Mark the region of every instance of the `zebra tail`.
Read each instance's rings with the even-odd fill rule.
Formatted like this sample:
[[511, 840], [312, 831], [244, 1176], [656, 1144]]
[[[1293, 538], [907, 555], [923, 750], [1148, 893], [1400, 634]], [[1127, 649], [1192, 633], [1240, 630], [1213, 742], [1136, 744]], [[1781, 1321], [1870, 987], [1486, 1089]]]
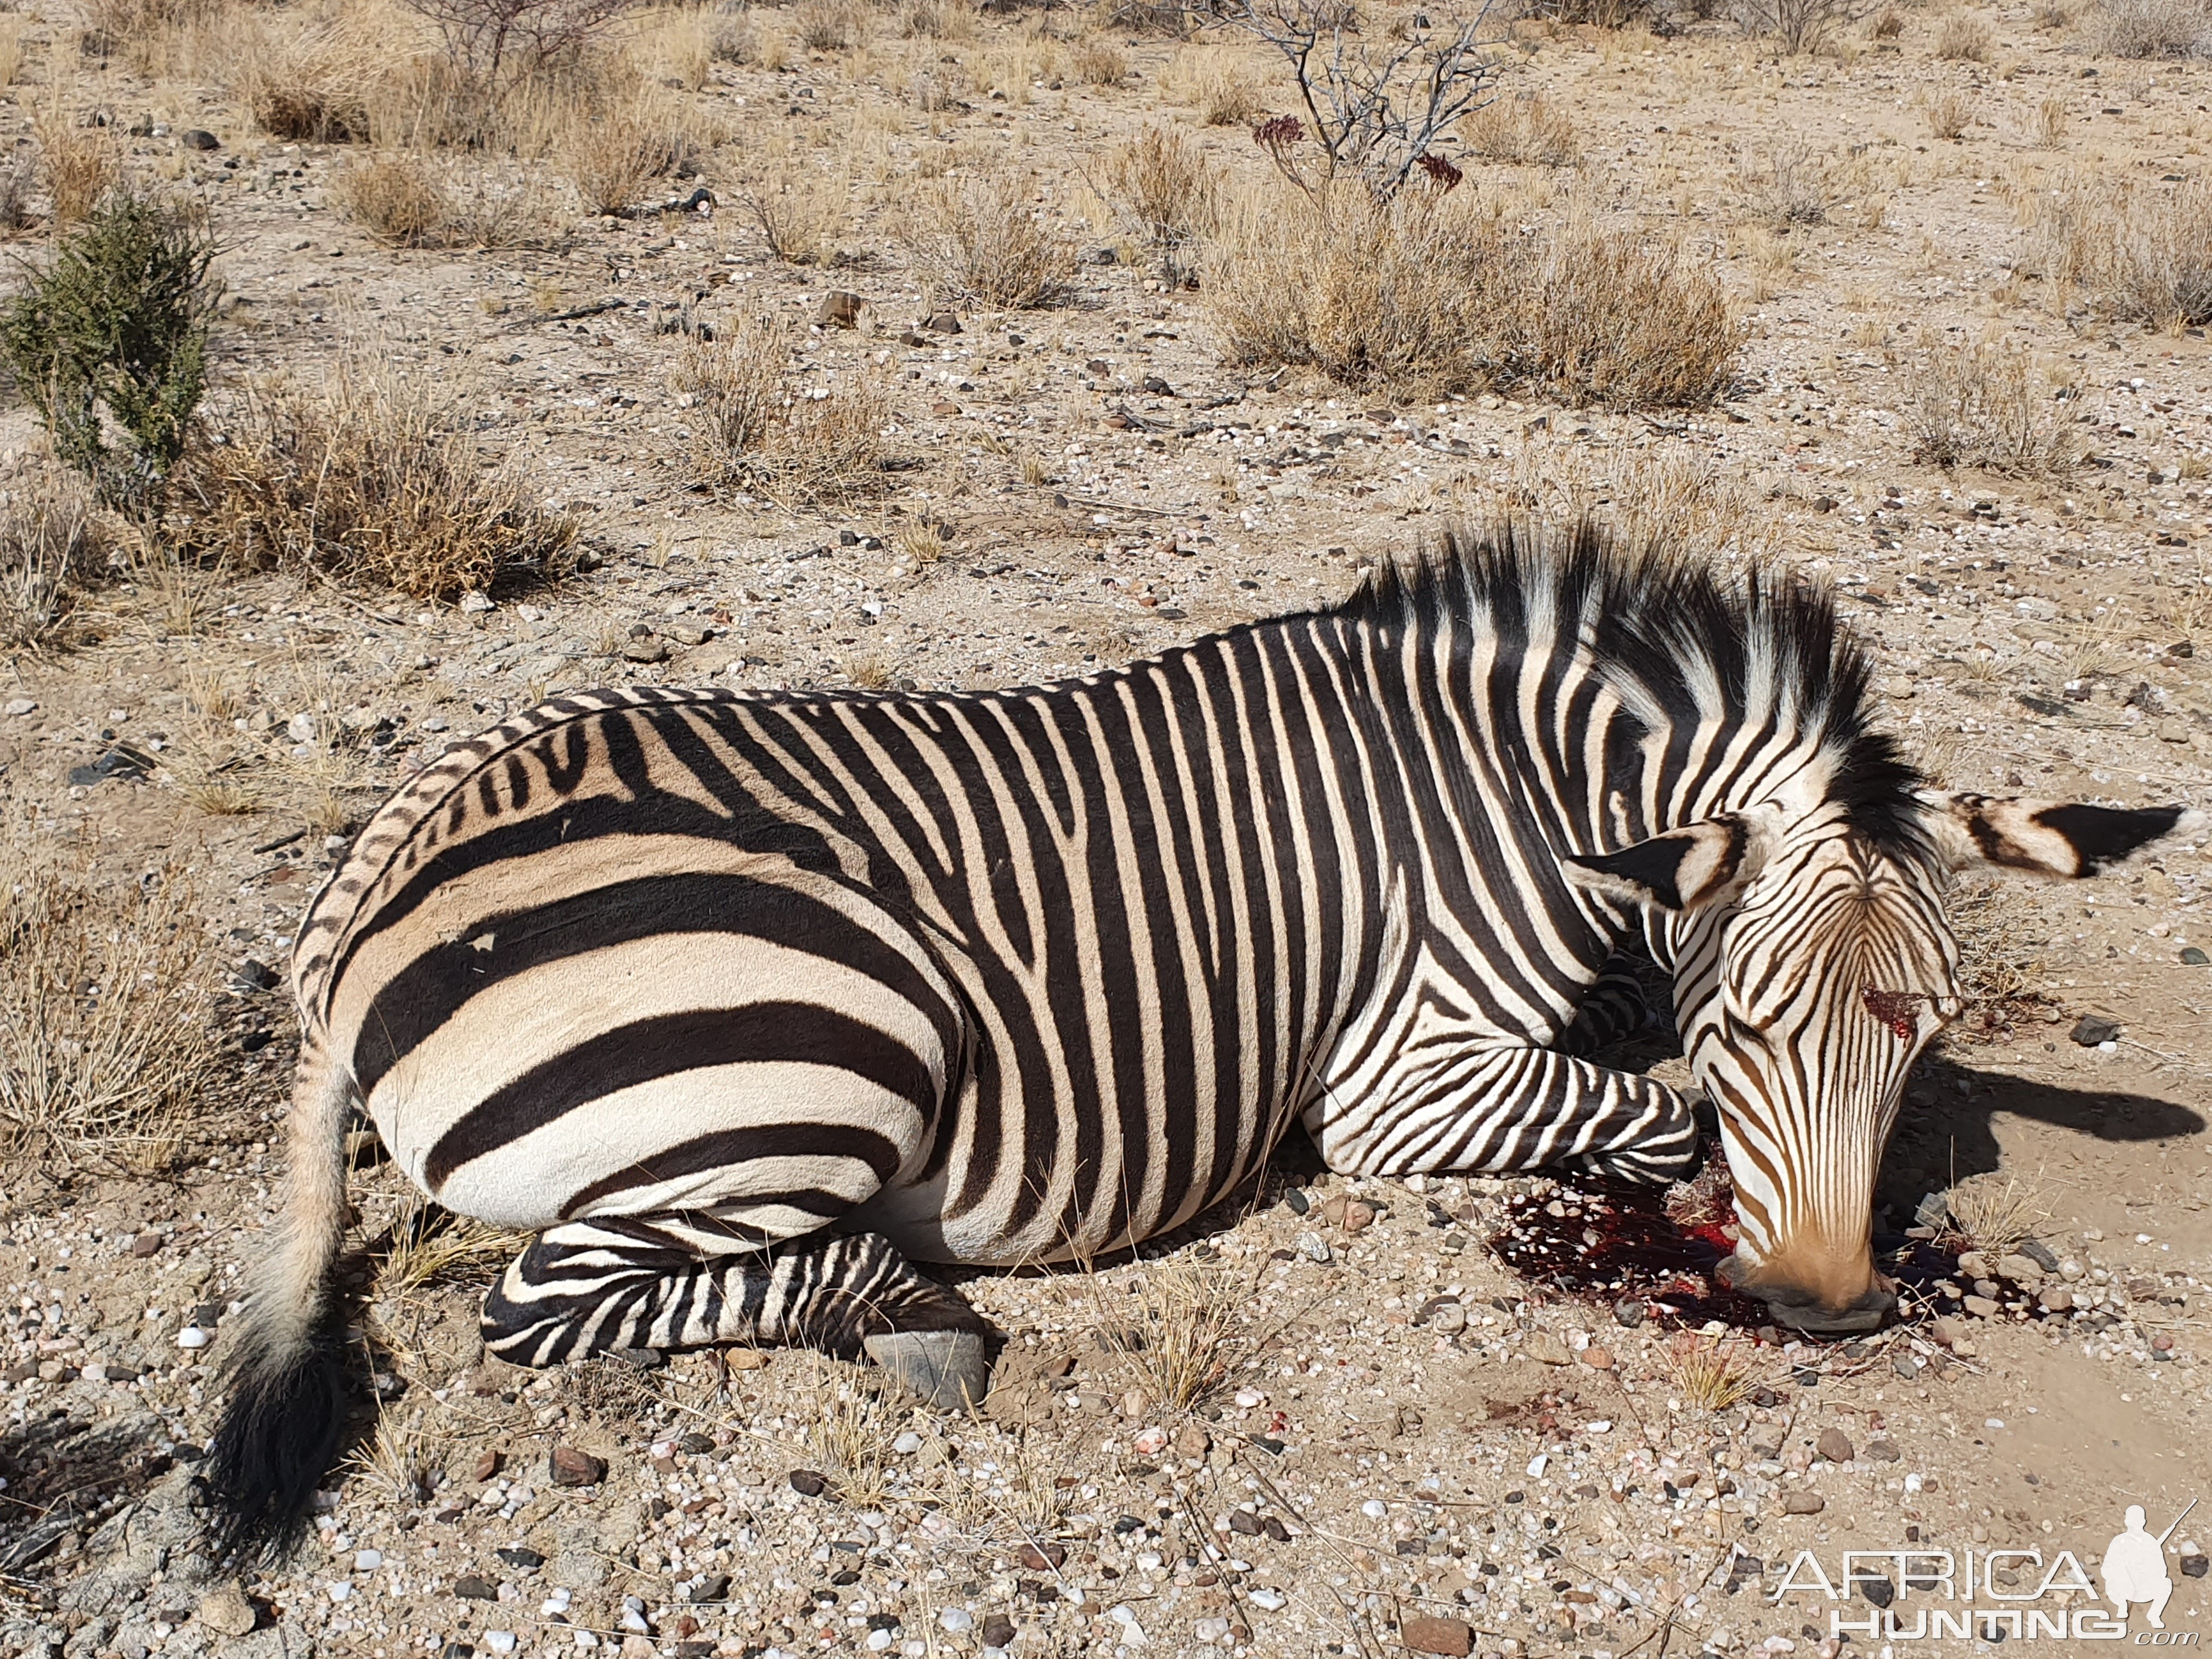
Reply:
[[220, 1428], [210, 1444], [205, 1474], [213, 1503], [209, 1540], [218, 1560], [245, 1561], [281, 1554], [299, 1535], [319, 1483], [334, 1461], [343, 1418], [344, 1309], [334, 1273], [350, 1214], [346, 1192], [345, 1130], [356, 1094], [348, 1069], [331, 1061], [324, 1033], [312, 1023], [304, 1040], [289, 1121], [289, 1176], [281, 1217], [272, 1230], [241, 1315], [226, 1325], [228, 1398]]

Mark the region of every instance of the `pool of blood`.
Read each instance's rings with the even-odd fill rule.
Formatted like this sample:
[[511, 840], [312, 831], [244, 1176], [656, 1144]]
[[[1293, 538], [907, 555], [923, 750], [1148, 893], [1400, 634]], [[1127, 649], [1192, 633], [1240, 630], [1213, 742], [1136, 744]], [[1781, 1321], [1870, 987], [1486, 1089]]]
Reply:
[[[1664, 1326], [1698, 1328], [1711, 1322], [1772, 1337], [1773, 1316], [1764, 1303], [1723, 1285], [1715, 1275], [1719, 1262], [1732, 1253], [1730, 1198], [1723, 1170], [1711, 1166], [1694, 1188], [1662, 1188], [1583, 1178], [1509, 1196], [1505, 1221], [1486, 1241], [1492, 1254], [1524, 1279], [1563, 1295], [1602, 1302], [1611, 1308], [1630, 1300]], [[1940, 1306], [1936, 1282], [1957, 1275], [1957, 1255], [1931, 1240], [1904, 1240], [1901, 1247], [1877, 1254], [1877, 1268], [1899, 1285], [1909, 1307]]]

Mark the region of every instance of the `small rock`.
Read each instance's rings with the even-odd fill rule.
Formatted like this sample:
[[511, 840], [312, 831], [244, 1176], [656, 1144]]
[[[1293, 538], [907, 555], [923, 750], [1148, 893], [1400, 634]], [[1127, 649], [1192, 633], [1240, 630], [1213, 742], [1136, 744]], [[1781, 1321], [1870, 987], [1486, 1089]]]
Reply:
[[1816, 1443], [1816, 1449], [1822, 1459], [1833, 1463], [1844, 1463], [1850, 1461], [1854, 1455], [1854, 1448], [1849, 1437], [1838, 1427], [1832, 1426], [1822, 1431]]
[[222, 148], [221, 142], [215, 135], [203, 129], [193, 128], [184, 131], [179, 136], [179, 142], [186, 148], [198, 151], [210, 152]]
[[1194, 1423], [1187, 1423], [1176, 1435], [1175, 1444], [1177, 1452], [1187, 1458], [1205, 1456], [1212, 1448], [1211, 1437], [1205, 1429]]
[[1017, 1559], [1022, 1566], [1029, 1571], [1039, 1572], [1055, 1570], [1064, 1564], [1066, 1555], [1066, 1547], [1055, 1542], [1047, 1542], [1041, 1546], [1032, 1543], [1024, 1543], [1018, 1553]]
[[1996, 1273], [1998, 1277], [2022, 1285], [2032, 1285], [2039, 1281], [2045, 1270], [2024, 1254], [2015, 1253], [2001, 1256], [1996, 1264]]
[[456, 1598], [486, 1601], [497, 1601], [497, 1588], [478, 1575], [470, 1574], [457, 1578], [453, 1588], [453, 1593]]
[[472, 590], [464, 592], [459, 605], [459, 609], [463, 615], [480, 615], [488, 613], [495, 608], [494, 603], [483, 592]]
[[1612, 1313], [1616, 1323], [1625, 1328], [1632, 1329], [1640, 1326], [1646, 1317], [1648, 1310], [1645, 1304], [1639, 1298], [1624, 1297], [1614, 1304]]
[[1800, 1515], [1820, 1514], [1825, 1508], [1825, 1499], [1818, 1493], [1796, 1490], [1784, 1494], [1782, 1504], [1783, 1511], [1787, 1514]]
[[1344, 1204], [1340, 1223], [1346, 1232], [1355, 1233], [1363, 1231], [1374, 1222], [1376, 1213], [1373, 1206], [1359, 1200], [1350, 1200]]
[[143, 1231], [134, 1237], [130, 1253], [135, 1259], [150, 1258], [162, 1249], [166, 1241], [162, 1235], [151, 1231]]
[[2184, 1555], [2179, 1564], [2183, 1575], [2194, 1578], [2206, 1577], [2208, 1571], [2208, 1558], [2203, 1553]]
[[2108, 1017], [2086, 1013], [2078, 1021], [2069, 1034], [2071, 1040], [2079, 1046], [2094, 1048], [2105, 1042], [2116, 1041], [2124, 1029], [2119, 1022]]
[[1614, 1364], [1613, 1358], [1608, 1350], [1593, 1345], [1582, 1351], [1579, 1357], [1582, 1364], [1588, 1367], [1601, 1370], [1610, 1370]]
[[2188, 722], [2178, 716], [2169, 715], [2159, 720], [2155, 728], [2155, 735], [2161, 741], [2174, 744], [2186, 744], [2191, 741], [2191, 732]]
[[1333, 1259], [1329, 1246], [1316, 1232], [1306, 1232], [1300, 1235], [1297, 1248], [1301, 1255], [1315, 1263], [1327, 1264]]
[[665, 660], [670, 653], [667, 643], [656, 636], [648, 635], [641, 637], [634, 636], [624, 642], [621, 653], [625, 659], [640, 664], [657, 664]]
[[198, 1604], [197, 1618], [204, 1628], [220, 1636], [240, 1639], [252, 1632], [257, 1622], [257, 1613], [245, 1595], [241, 1585], [233, 1580], [219, 1585], [204, 1595]]
[[961, 1607], [946, 1607], [940, 1610], [938, 1615], [938, 1624], [947, 1632], [956, 1635], [964, 1634], [974, 1628], [975, 1621], [972, 1613]]
[[498, 1450], [493, 1449], [483, 1452], [472, 1466], [471, 1480], [478, 1483], [487, 1482], [495, 1477], [504, 1462], [504, 1454]]
[[708, 630], [695, 624], [676, 623], [668, 628], [668, 635], [679, 644], [686, 646], [696, 646], [703, 643], [710, 637]]
[[1930, 1322], [1927, 1328], [1929, 1339], [1944, 1346], [1949, 1346], [1966, 1335], [1965, 1327], [1960, 1322], [1948, 1316], [1939, 1316]]
[[860, 311], [865, 302], [860, 295], [842, 290], [834, 290], [824, 295], [817, 310], [816, 320], [820, 325], [851, 329], [856, 327]]
[[1985, 1319], [1996, 1317], [2000, 1310], [1998, 1304], [1990, 1297], [1977, 1294], [1969, 1294], [1963, 1298], [1962, 1306], [1965, 1311], [1971, 1316]]
[[546, 1558], [538, 1552], [523, 1546], [498, 1548], [495, 1553], [498, 1559], [510, 1566], [525, 1571], [533, 1571], [544, 1565]]
[[186, 1325], [178, 1334], [176, 1340], [178, 1346], [187, 1350], [198, 1350], [206, 1346], [210, 1340], [209, 1334], [196, 1325]]
[[2019, 1254], [2028, 1258], [2045, 1273], [2054, 1273], [2058, 1270], [2059, 1261], [2055, 1253], [2039, 1240], [2029, 1240], [2019, 1246]]
[[573, 1447], [562, 1445], [554, 1448], [549, 1459], [550, 1478], [556, 1486], [580, 1487], [597, 1485], [605, 1479], [608, 1467], [606, 1461]]
[[963, 331], [961, 322], [957, 314], [949, 310], [933, 314], [924, 320], [921, 327], [939, 333], [958, 334]]
[[1003, 1614], [993, 1614], [984, 1620], [981, 1628], [982, 1641], [989, 1648], [1004, 1649], [1011, 1645], [1016, 1636], [1016, 1626]]
[[756, 1349], [738, 1348], [720, 1351], [724, 1365], [731, 1371], [748, 1371], [764, 1368], [769, 1364], [769, 1356], [764, 1352]]
[[1863, 1456], [1869, 1461], [1893, 1463], [1900, 1460], [1901, 1453], [1894, 1442], [1886, 1437], [1871, 1440], [1863, 1449]]
[[1451, 1659], [1465, 1659], [1473, 1650], [1474, 1631], [1470, 1626], [1460, 1620], [1430, 1617], [1420, 1617], [1406, 1620], [1400, 1629], [1403, 1646], [1414, 1652], [1448, 1656]]
[[1459, 1334], [1466, 1329], [1468, 1322], [1467, 1312], [1463, 1305], [1454, 1299], [1436, 1307], [1429, 1320], [1430, 1326], [1441, 1335], [1450, 1336]]
[[1288, 1598], [1282, 1591], [1267, 1587], [1251, 1591], [1248, 1599], [1255, 1606], [1264, 1611], [1272, 1612], [1280, 1610], [1288, 1604]]
[[2184, 948], [2179, 954], [2179, 960], [2184, 965], [2203, 966], [2212, 963], [2212, 958], [2201, 948], [2193, 945]]
[[29, 698], [19, 697], [10, 700], [0, 707], [0, 714], [10, 718], [26, 716], [36, 711], [40, 705], [36, 701]]
[[696, 1583], [687, 1595], [686, 1601], [695, 1605], [722, 1602], [726, 1599], [731, 1582], [730, 1575], [715, 1573]]
[[1573, 1362], [1574, 1356], [1563, 1342], [1547, 1332], [1538, 1331], [1529, 1334], [1522, 1350], [1528, 1358], [1547, 1365], [1565, 1366]]
[[827, 1478], [819, 1473], [805, 1469], [794, 1469], [788, 1476], [789, 1484], [793, 1489], [807, 1497], [819, 1497], [827, 1490], [829, 1484]]
[[1920, 1370], [1918, 1363], [1911, 1353], [1899, 1352], [1893, 1357], [1892, 1366], [1893, 1372], [1901, 1378], [1911, 1380], [1917, 1378]]
[[2045, 1289], [2039, 1296], [2039, 1304], [2045, 1312], [2058, 1313], [2070, 1311], [2075, 1303], [2072, 1291], [2062, 1285]]

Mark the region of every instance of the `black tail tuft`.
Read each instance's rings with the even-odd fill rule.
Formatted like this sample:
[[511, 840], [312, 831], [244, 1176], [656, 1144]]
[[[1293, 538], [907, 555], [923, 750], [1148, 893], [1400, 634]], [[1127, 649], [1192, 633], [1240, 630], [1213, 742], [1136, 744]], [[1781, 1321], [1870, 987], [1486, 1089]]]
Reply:
[[208, 1539], [216, 1559], [240, 1564], [280, 1554], [297, 1540], [316, 1492], [336, 1455], [343, 1419], [342, 1333], [334, 1316], [311, 1334], [278, 1348], [250, 1349], [232, 1369], [230, 1392], [221, 1426], [210, 1447], [205, 1474], [216, 1512]]

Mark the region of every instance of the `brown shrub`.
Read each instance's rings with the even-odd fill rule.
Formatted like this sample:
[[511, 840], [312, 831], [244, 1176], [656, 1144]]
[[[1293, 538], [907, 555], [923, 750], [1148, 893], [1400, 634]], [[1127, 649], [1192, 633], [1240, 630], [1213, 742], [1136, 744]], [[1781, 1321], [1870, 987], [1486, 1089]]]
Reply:
[[392, 81], [391, 65], [376, 52], [359, 24], [343, 19], [256, 15], [227, 46], [225, 81], [262, 131], [285, 141], [318, 143], [355, 142], [371, 136], [372, 106]]
[[829, 53], [846, 52], [859, 43], [865, 35], [867, 18], [856, 0], [803, 0], [792, 14], [800, 45], [808, 51]]
[[714, 485], [745, 487], [777, 500], [812, 502], [867, 493], [884, 488], [884, 436], [891, 417], [890, 400], [880, 380], [866, 368], [819, 380], [799, 374], [793, 362], [797, 331], [780, 319], [747, 314], [714, 342], [695, 342], [678, 361], [671, 384], [690, 404], [695, 459], [702, 478]]
[[1942, 88], [1927, 94], [1922, 106], [1930, 136], [1945, 142], [1956, 141], [1973, 122], [1974, 105], [1970, 95], [1955, 88]]
[[785, 167], [757, 187], [738, 191], [738, 204], [754, 224], [767, 247], [777, 258], [793, 264], [818, 264], [829, 262], [837, 254], [836, 240], [846, 225], [849, 177], [841, 170], [823, 170], [811, 167]]
[[1504, 222], [1478, 202], [1420, 190], [1379, 205], [1360, 191], [1343, 190], [1315, 208], [1294, 198], [1249, 216], [1225, 242], [1207, 288], [1231, 356], [1249, 363], [1307, 363], [1346, 383], [1403, 382], [1442, 388], [1523, 387], [1572, 402], [1627, 406], [1705, 404], [1726, 387], [1741, 342], [1717, 280], [1670, 248], [1627, 231], [1606, 230], [1582, 215], [1529, 230]]
[[336, 192], [341, 208], [377, 239], [392, 246], [420, 246], [434, 245], [448, 216], [444, 196], [407, 157], [380, 157], [357, 163], [346, 170], [338, 179]]
[[2212, 57], [2212, 4], [2206, 0], [2096, 0], [2085, 20], [2085, 35], [2093, 52], [2128, 58], [2179, 60]]
[[1023, 308], [1051, 304], [1065, 293], [1073, 267], [1073, 251], [1060, 233], [1039, 216], [1031, 204], [1033, 180], [1008, 167], [946, 179], [918, 194], [907, 242], [915, 264], [938, 293], [994, 307]]
[[576, 189], [587, 214], [618, 215], [640, 205], [655, 191], [656, 182], [675, 173], [690, 159], [696, 146], [679, 106], [667, 99], [640, 96], [601, 112], [580, 111], [561, 143], [557, 165]]
[[1120, 85], [1128, 74], [1128, 64], [1124, 50], [1100, 36], [1091, 36], [1075, 42], [1071, 54], [1070, 67], [1075, 80], [1087, 85], [1106, 87]]
[[442, 248], [516, 248], [549, 246], [560, 240], [557, 212], [542, 185], [528, 179], [507, 181], [479, 160], [465, 167], [398, 153], [362, 161], [341, 173], [334, 191], [339, 207], [380, 240], [392, 246]]
[[1194, 245], [1212, 225], [1219, 208], [1220, 180], [1218, 170], [1194, 139], [1178, 129], [1155, 126], [1108, 150], [1095, 187], [1144, 241], [1158, 249], [1175, 249]]
[[2079, 465], [2084, 455], [2066, 404], [2057, 399], [2048, 375], [2026, 350], [2003, 344], [1975, 343], [1923, 355], [1911, 374], [1905, 414], [1917, 459], [1948, 469], [1969, 468], [2028, 477], [2063, 477]]
[[1580, 161], [1580, 152], [1571, 120], [1536, 93], [1498, 99], [1461, 118], [1460, 134], [1469, 152], [1486, 160], [1509, 164], [1570, 167]]
[[577, 532], [574, 520], [544, 506], [515, 469], [485, 463], [469, 434], [461, 392], [349, 357], [319, 388], [283, 382], [252, 387], [218, 426], [220, 441], [190, 459], [185, 482], [197, 507], [179, 526], [198, 548], [242, 567], [309, 568], [428, 599], [450, 599], [513, 576], [546, 577], [562, 573]]
[[1971, 12], [1960, 11], [1947, 15], [1938, 29], [1935, 44], [1936, 56], [1943, 60], [1987, 62], [1996, 46], [1995, 33], [1987, 21]]
[[2212, 185], [2199, 179], [2176, 185], [2116, 183], [2106, 176], [2081, 175], [2064, 179], [2033, 203], [2027, 268], [2054, 282], [2088, 292], [2106, 315], [2166, 329], [2212, 324]]

